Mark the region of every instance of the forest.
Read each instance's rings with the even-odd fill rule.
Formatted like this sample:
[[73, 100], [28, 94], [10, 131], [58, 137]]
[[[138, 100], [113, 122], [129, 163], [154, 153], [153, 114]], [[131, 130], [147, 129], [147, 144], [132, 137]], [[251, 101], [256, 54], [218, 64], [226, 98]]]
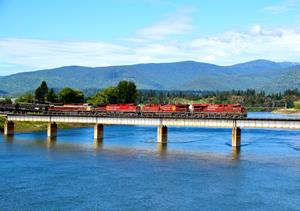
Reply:
[[[281, 93], [267, 93], [263, 91], [257, 91], [253, 89], [243, 90], [221, 91], [177, 91], [155, 90], [138, 90], [136, 84], [131, 81], [120, 81], [117, 85], [98, 90], [88, 96], [83, 91], [66, 87], [57, 91], [54, 89], [48, 87], [46, 82], [44, 80], [34, 92], [29, 92], [19, 96], [15, 101], [17, 103], [89, 103], [94, 105], [110, 103], [110, 104], [119, 103], [126, 103], [147, 104], [151, 103], [155, 104], [180, 103], [185, 103], [189, 104], [196, 103], [223, 104], [240, 104], [244, 106], [249, 110], [256, 111], [269, 111], [282, 108], [291, 108], [300, 109], [300, 93], [298, 89], [289, 89]], [[9, 97], [4, 99], [0, 100], [0, 104], [5, 104], [14, 102]]]

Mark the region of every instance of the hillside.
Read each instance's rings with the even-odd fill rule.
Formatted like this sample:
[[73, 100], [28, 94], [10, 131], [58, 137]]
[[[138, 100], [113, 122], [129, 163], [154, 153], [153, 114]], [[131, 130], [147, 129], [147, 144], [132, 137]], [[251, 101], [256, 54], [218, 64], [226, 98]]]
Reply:
[[[202, 63], [190, 61], [171, 63], [143, 64], [120, 66], [100, 67], [95, 68], [78, 66], [69, 66], [51, 69], [20, 73], [7, 76], [0, 77], [0, 91], [11, 93], [19, 93], [35, 89], [44, 79], [48, 84], [48, 86], [59, 88], [67, 86], [80, 89], [101, 88], [114, 85], [121, 80], [131, 80], [136, 82], [138, 88], [143, 89], [178, 90], [225, 90], [255, 88], [264, 89], [270, 91], [288, 88], [294, 88], [300, 79], [300, 77], [293, 76], [293, 74], [299, 75], [300, 71], [291, 72], [296, 64], [286, 62], [282, 63], [278, 63], [265, 60], [257, 60], [250, 62], [228, 66], [220, 66], [206, 63]], [[271, 86], [276, 81], [278, 87]], [[295, 80], [292, 84], [289, 80]], [[281, 78], [286, 79], [281, 82]], [[290, 73], [291, 76], [285, 75]]]
[[292, 88], [296, 88], [300, 90], [300, 66], [295, 66], [285, 69], [283, 72], [285, 72], [281, 74], [262, 87], [261, 88], [261, 89], [279, 91], [284, 90]]

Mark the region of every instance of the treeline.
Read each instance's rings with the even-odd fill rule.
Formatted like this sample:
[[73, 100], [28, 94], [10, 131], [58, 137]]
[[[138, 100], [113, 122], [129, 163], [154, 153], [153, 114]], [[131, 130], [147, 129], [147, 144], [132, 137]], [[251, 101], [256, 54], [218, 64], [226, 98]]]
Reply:
[[[120, 81], [117, 86], [113, 87], [109, 87], [101, 90], [97, 92], [93, 95], [89, 97], [85, 96], [81, 90], [74, 89], [66, 87], [57, 92], [55, 92], [53, 88], [48, 88], [47, 82], [43, 81], [40, 85], [34, 92], [30, 92], [18, 97], [15, 102], [18, 103], [62, 103], [66, 104], [75, 103], [88, 103], [96, 105], [100, 104], [111, 103], [135, 103], [137, 99], [138, 93], [136, 86], [134, 82], [126, 81]], [[4, 98], [6, 99], [0, 100], [0, 104], [8, 104], [12, 103], [12, 100], [8, 98]]]
[[[89, 103], [95, 105], [106, 103], [131, 103], [144, 104], [153, 103], [157, 104], [174, 103], [202, 103], [221, 104], [225, 103], [236, 104], [241, 104], [245, 106], [250, 110], [271, 110], [277, 108], [296, 108], [300, 109], [300, 93], [298, 89], [288, 90], [282, 93], [267, 93], [263, 91], [257, 91], [253, 89], [249, 89], [244, 91], [239, 90], [225, 91], [168, 91], [146, 90], [138, 90], [134, 82], [128, 81], [120, 81], [117, 86], [109, 87], [98, 91], [91, 96], [86, 96], [83, 91], [66, 87], [60, 90], [56, 91], [52, 88], [48, 88], [47, 84], [44, 80], [37, 89], [32, 93], [27, 93], [16, 99], [16, 103]], [[6, 98], [7, 99], [0, 100], [0, 104], [7, 103], [12, 103], [10, 99]]]
[[151, 103], [179, 103], [183, 102], [198, 103], [225, 104], [241, 104], [250, 109], [255, 110], [271, 110], [275, 108], [291, 108], [299, 106], [300, 110], [300, 92], [296, 89], [291, 90], [287, 90], [283, 93], [267, 93], [263, 91], [257, 91], [253, 89], [244, 90], [220, 91], [197, 91], [199, 92], [191, 91], [161, 91], [147, 90], [141, 91], [138, 98], [138, 102]]

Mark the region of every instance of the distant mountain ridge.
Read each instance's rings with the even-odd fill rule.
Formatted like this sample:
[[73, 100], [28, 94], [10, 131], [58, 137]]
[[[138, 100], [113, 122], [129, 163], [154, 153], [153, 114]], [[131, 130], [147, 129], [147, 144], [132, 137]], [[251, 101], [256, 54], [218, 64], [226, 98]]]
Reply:
[[296, 63], [286, 62], [274, 62], [266, 60], [257, 60], [229, 66], [220, 66], [212, 64], [188, 61], [169, 63], [154, 63], [118, 66], [102, 67], [96, 67], [68, 66], [50, 69], [19, 73], [0, 77], [0, 90], [11, 94], [24, 92], [35, 89], [44, 79], [50, 87], [62, 88], [66, 86], [81, 89], [98, 89], [103, 88], [117, 84], [119, 80], [130, 80], [135, 82], [139, 89], [174, 90], [221, 90], [244, 89], [253, 88], [270, 92], [277, 91], [282, 91], [287, 88], [300, 88], [300, 65]]

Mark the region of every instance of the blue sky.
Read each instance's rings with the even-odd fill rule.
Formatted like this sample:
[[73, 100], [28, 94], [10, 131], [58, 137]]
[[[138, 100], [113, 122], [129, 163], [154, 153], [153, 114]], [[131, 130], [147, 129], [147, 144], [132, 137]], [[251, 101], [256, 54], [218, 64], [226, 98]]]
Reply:
[[156, 62], [170, 62], [188, 60], [226, 65], [257, 59], [268, 59], [276, 61], [289, 61], [300, 62], [300, 0], [188, 0], [184, 1], [174, 0], [16, 0], [0, 0], [0, 75], [5, 75], [17, 72], [71, 65], [100, 66]]

